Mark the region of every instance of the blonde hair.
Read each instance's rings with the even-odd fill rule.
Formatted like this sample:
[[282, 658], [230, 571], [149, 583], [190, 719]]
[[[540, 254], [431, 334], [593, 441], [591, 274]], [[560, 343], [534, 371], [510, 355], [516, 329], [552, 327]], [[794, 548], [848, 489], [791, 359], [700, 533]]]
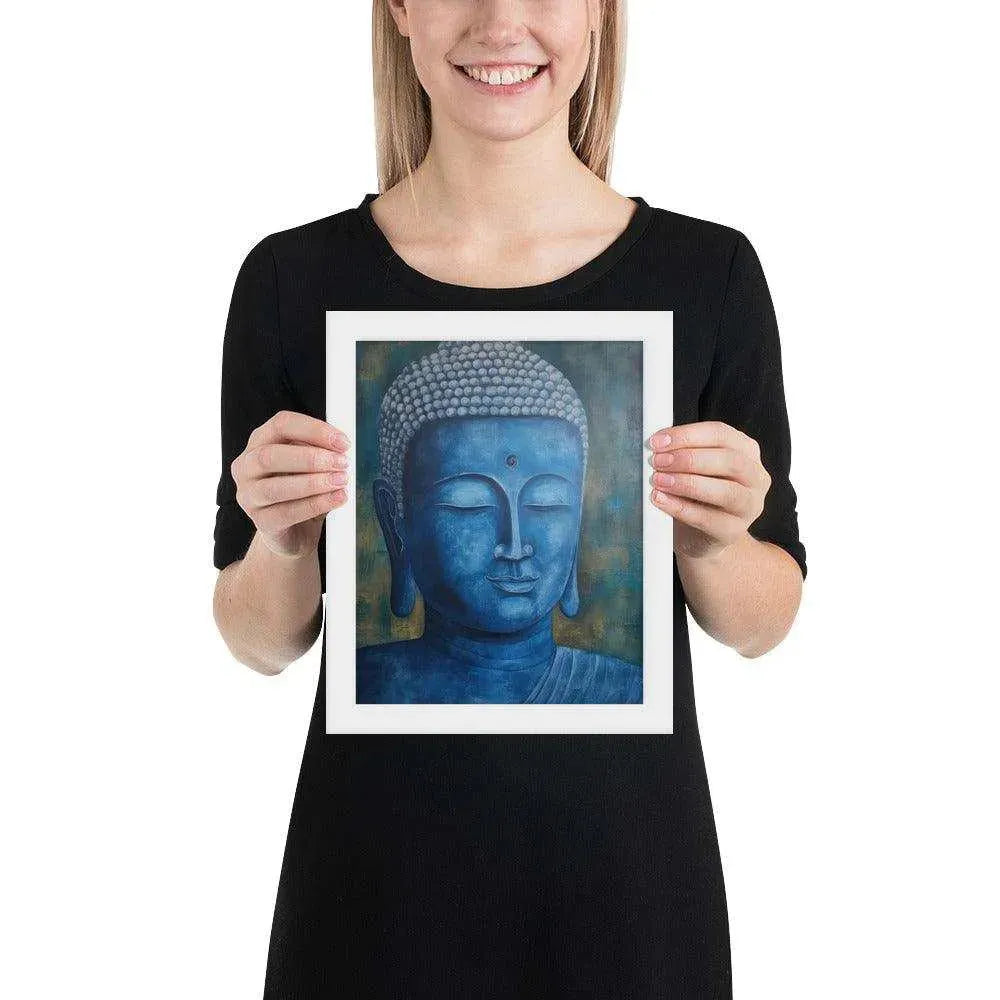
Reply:
[[[429, 99], [417, 77], [409, 50], [409, 40], [400, 33], [385, 0], [373, 0], [372, 51], [375, 115], [376, 155], [379, 193], [384, 192], [412, 173], [425, 157], [429, 147], [431, 128], [431, 111]], [[590, 35], [591, 50], [584, 78], [570, 102], [569, 141], [578, 158], [599, 178], [607, 182], [610, 169], [614, 132], [620, 106], [625, 62], [626, 0], [599, 0], [600, 16]]]

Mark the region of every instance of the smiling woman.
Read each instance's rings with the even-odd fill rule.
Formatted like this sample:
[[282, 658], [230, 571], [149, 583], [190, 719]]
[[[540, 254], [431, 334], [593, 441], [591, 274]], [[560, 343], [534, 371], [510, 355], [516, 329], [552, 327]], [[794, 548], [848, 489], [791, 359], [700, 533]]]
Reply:
[[[732, 991], [725, 887], [695, 709], [687, 611], [707, 633], [749, 657], [780, 643], [796, 615], [806, 564], [798, 529], [777, 325], [760, 260], [743, 232], [621, 195], [607, 183], [624, 66], [625, 14], [621, 0], [374, 0], [372, 48], [378, 187], [341, 212], [264, 238], [248, 254], [234, 286], [223, 359], [223, 444], [215, 548], [217, 621], [234, 654], [261, 673], [279, 673], [325, 632], [319, 678], [277, 893], [264, 993], [266, 999], [455, 997], [482, 1000], [730, 1000]], [[407, 376], [435, 379], [426, 346], [388, 341], [402, 311], [502, 311], [497, 335], [526, 336], [516, 311], [559, 311], [572, 345], [601, 312], [643, 314], [652, 325], [644, 343], [669, 341], [673, 362], [642, 375], [642, 394], [672, 425], [640, 427], [587, 383], [627, 384], [605, 355], [584, 364], [540, 337], [531, 347], [553, 367], [539, 382], [548, 394], [498, 395], [491, 384], [444, 403]], [[371, 321], [382, 360], [364, 367], [357, 441], [344, 440], [345, 397], [325, 381], [328, 312], [344, 345]], [[360, 568], [355, 600], [326, 575], [325, 525], [344, 536], [349, 468], [360, 470], [361, 539], [334, 569]], [[672, 713], [643, 729], [599, 730], [596, 716], [640, 717], [670, 685]], [[673, 583], [656, 592], [653, 614], [635, 614], [633, 586], [652, 565]], [[395, 714], [457, 719], [452, 728], [372, 730], [374, 719]], [[473, 712], [507, 717], [515, 710], [530, 720], [516, 731], [458, 729]], [[475, 350], [463, 359], [448, 341], [439, 350], [476, 380]], [[349, 704], [369, 729], [327, 729]], [[642, 543], [649, 518], [668, 530], [647, 553]], [[647, 655], [645, 625], [673, 656]], [[650, 435], [649, 494], [644, 505], [643, 438]], [[535, 727], [539, 712], [563, 721], [559, 728]], [[483, 317], [457, 316], [458, 331]]]

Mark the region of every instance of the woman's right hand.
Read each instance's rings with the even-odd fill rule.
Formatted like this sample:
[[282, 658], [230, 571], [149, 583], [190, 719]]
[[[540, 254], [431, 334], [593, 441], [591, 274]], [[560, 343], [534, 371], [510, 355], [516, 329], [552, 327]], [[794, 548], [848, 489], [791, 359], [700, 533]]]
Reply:
[[244, 450], [231, 464], [231, 472], [237, 488], [236, 500], [253, 522], [267, 547], [281, 556], [297, 557], [317, 548], [326, 513], [345, 504], [349, 462], [346, 450], [351, 445], [347, 436], [327, 422], [301, 413], [283, 409], [253, 431]]

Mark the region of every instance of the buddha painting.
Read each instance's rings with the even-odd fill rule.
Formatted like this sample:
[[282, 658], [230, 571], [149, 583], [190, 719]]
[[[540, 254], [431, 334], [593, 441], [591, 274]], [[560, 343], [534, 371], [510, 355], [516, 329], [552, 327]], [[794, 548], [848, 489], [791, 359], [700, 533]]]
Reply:
[[515, 341], [443, 341], [437, 349], [403, 367], [381, 399], [378, 422], [378, 474], [372, 485], [372, 500], [391, 570], [389, 604], [393, 615], [404, 620], [414, 612], [418, 589], [424, 604], [423, 634], [415, 638], [357, 647], [356, 693], [357, 703], [642, 703], [642, 666], [597, 650], [557, 644], [552, 633], [556, 606], [570, 619], [579, 613], [578, 566], [588, 449], [587, 414], [575, 389], [559, 369]]

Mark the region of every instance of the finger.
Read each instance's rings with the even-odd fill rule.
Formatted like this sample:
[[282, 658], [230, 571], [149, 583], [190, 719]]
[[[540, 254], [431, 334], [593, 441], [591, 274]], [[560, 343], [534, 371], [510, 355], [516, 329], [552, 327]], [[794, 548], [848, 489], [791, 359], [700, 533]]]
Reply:
[[650, 456], [649, 462], [655, 470], [676, 473], [683, 472], [728, 479], [750, 486], [756, 485], [759, 475], [759, 466], [744, 453], [730, 448], [683, 448], [673, 451], [659, 451]]
[[650, 442], [654, 451], [669, 450], [692, 447], [731, 447], [743, 450], [754, 440], [741, 431], [721, 421], [702, 421], [667, 428], [652, 437]]
[[245, 510], [249, 508], [258, 509], [274, 504], [330, 492], [346, 486], [348, 481], [348, 470], [330, 472], [267, 476], [251, 481], [236, 499]]
[[347, 469], [351, 463], [344, 453], [323, 448], [303, 445], [276, 443], [266, 443], [244, 454], [244, 472], [251, 478], [281, 474], [339, 471]]
[[658, 508], [671, 515], [674, 519], [701, 531], [710, 537], [720, 540], [726, 540], [735, 537], [746, 528], [742, 520], [718, 508], [686, 498], [671, 495], [654, 489], [651, 495], [652, 501]]
[[669, 444], [671, 427], [662, 427], [651, 433], [645, 440], [644, 445], [654, 450], [665, 447]]
[[267, 421], [253, 431], [248, 440], [248, 448], [257, 447], [269, 442], [295, 442], [327, 448], [343, 452], [350, 448], [350, 441], [346, 434], [327, 422], [302, 413], [289, 410], [283, 410], [276, 413]]
[[683, 473], [678, 474], [654, 473], [651, 477], [652, 484], [661, 491], [676, 496], [688, 498], [717, 507], [742, 519], [749, 515], [754, 499], [754, 494], [747, 486], [730, 480]]
[[270, 533], [275, 533], [322, 515], [344, 504], [347, 498], [346, 490], [341, 489], [335, 491], [277, 504], [262, 509], [254, 514], [257, 527]]

